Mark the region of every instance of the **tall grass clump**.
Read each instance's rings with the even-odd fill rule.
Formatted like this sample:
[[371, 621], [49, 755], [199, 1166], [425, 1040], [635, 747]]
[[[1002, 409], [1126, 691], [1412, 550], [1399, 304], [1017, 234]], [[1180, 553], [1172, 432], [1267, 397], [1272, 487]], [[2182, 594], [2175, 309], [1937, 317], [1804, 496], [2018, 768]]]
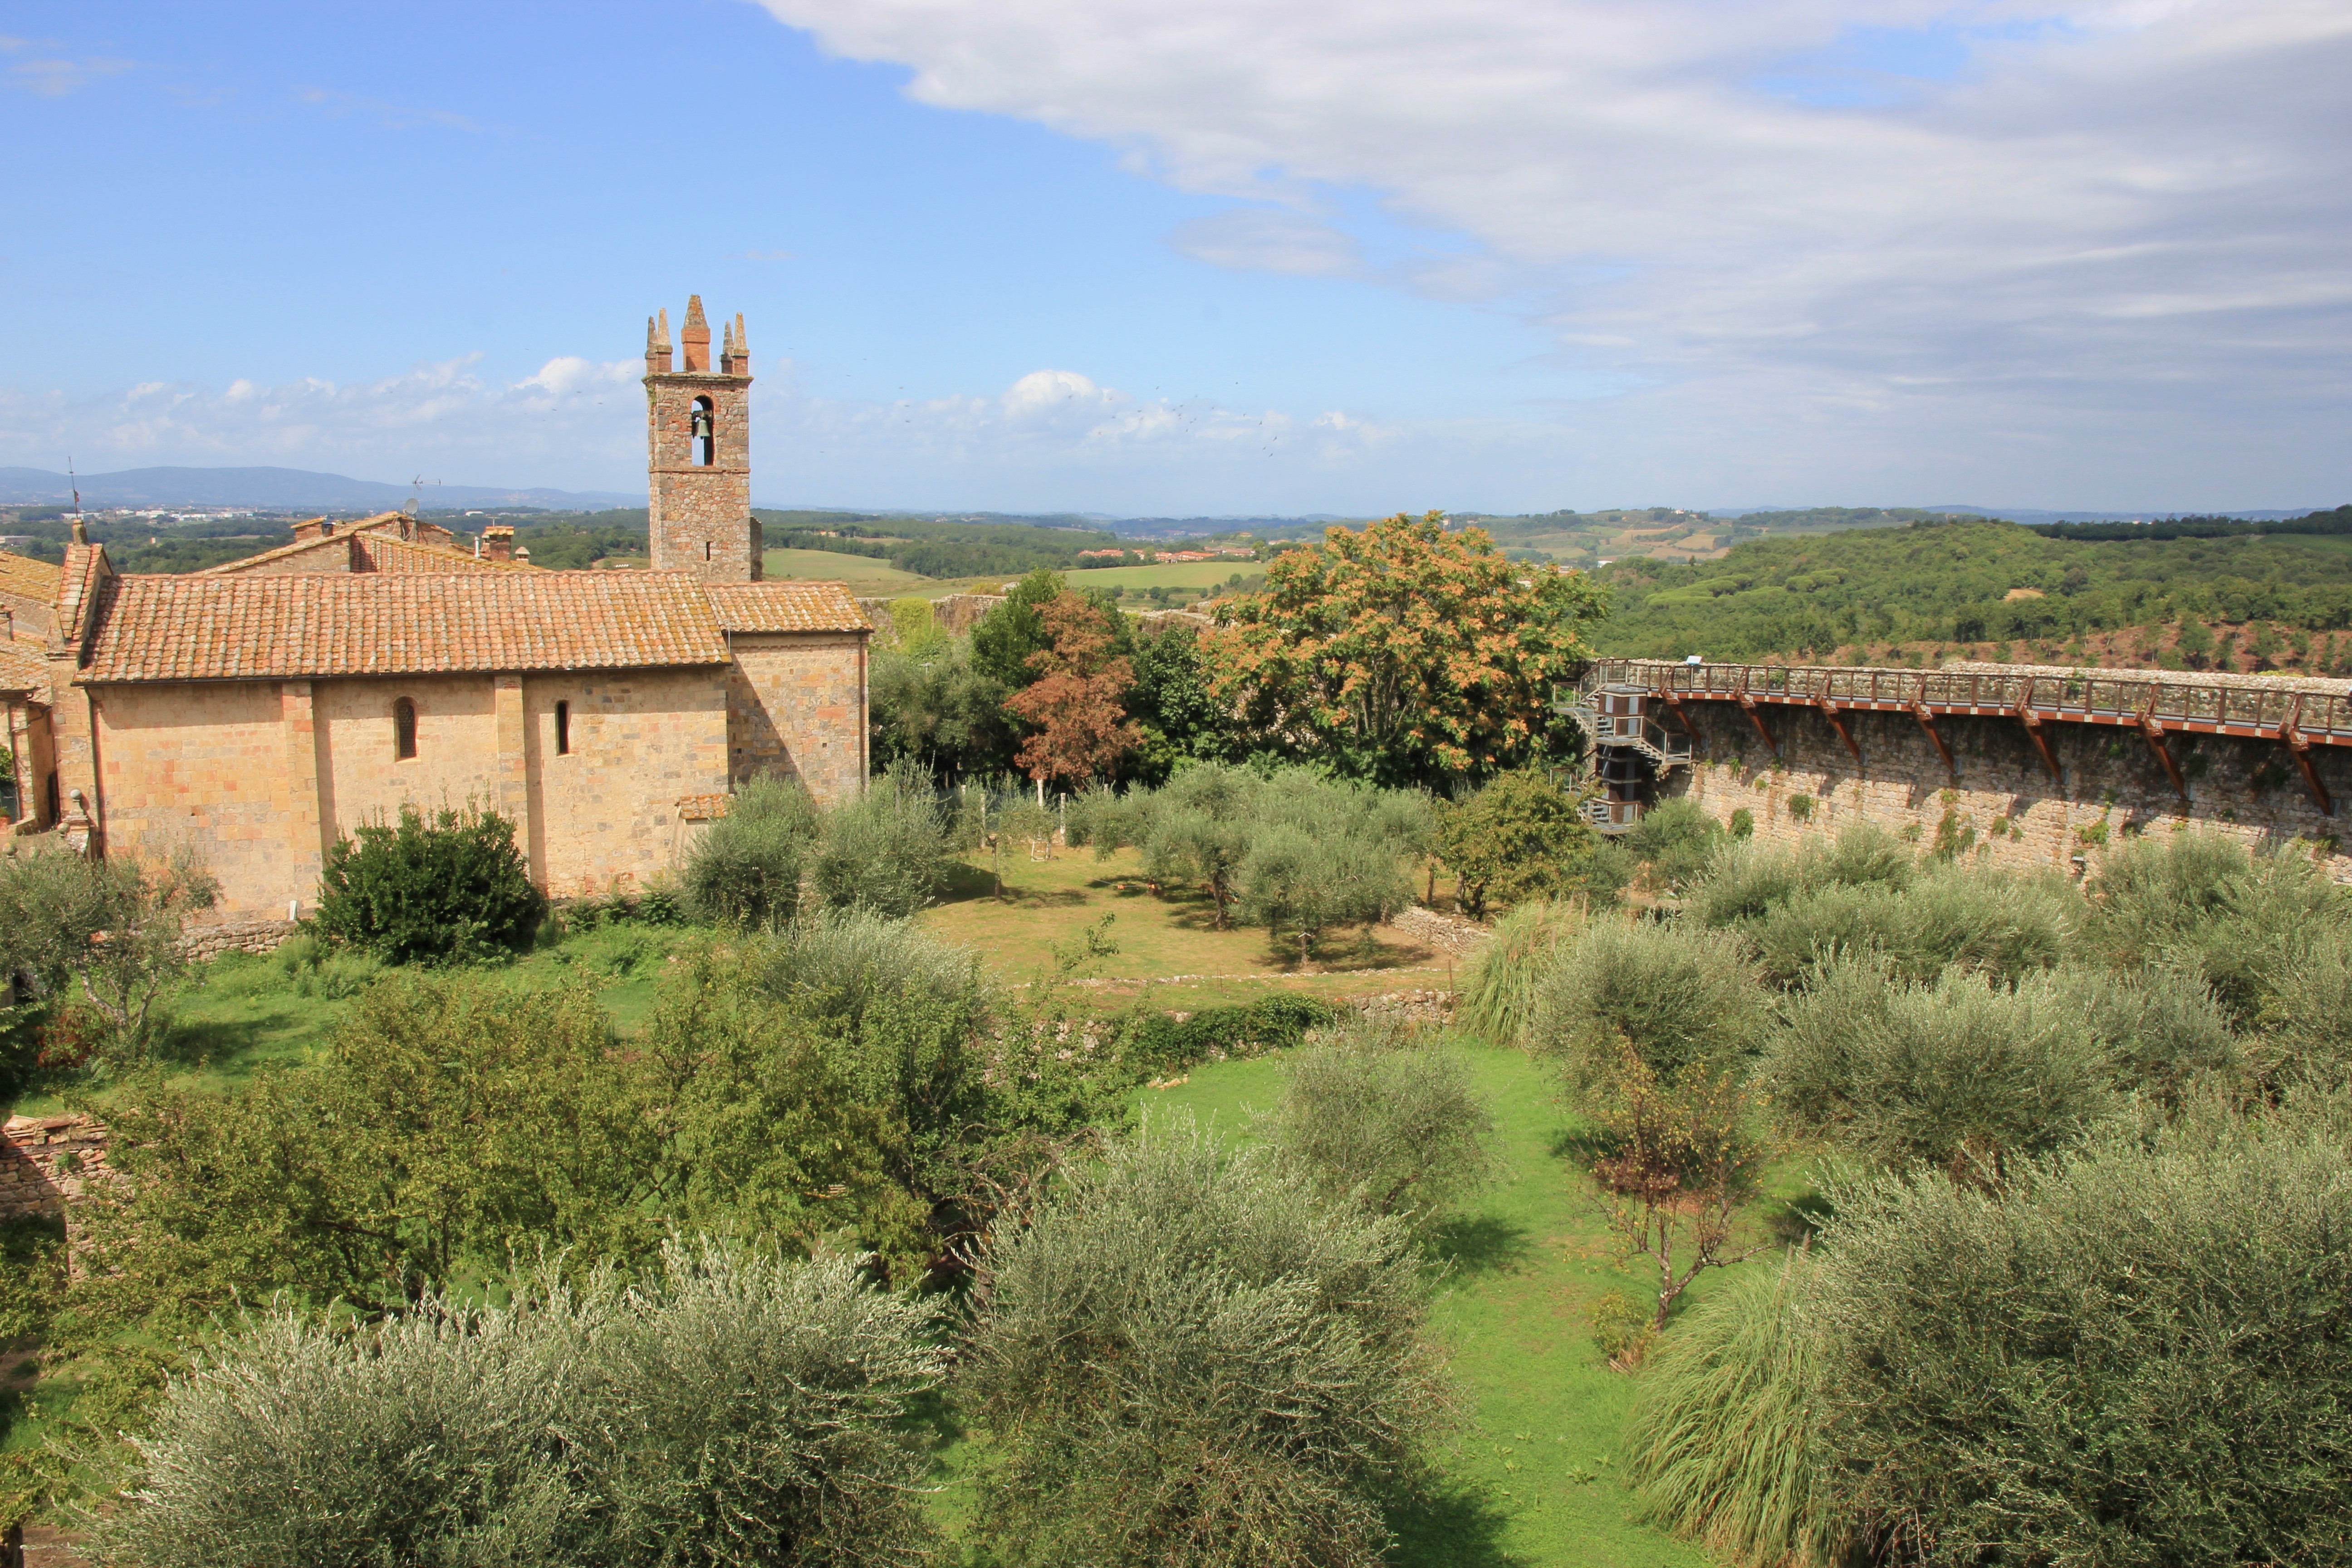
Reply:
[[940, 1356], [923, 1343], [920, 1310], [866, 1285], [847, 1260], [803, 1262], [673, 1242], [656, 1280], [632, 1290], [600, 1274], [575, 1289], [531, 1279], [507, 1306], [475, 1307], [435, 1292], [378, 1326], [358, 1329], [281, 1307], [229, 1337], [167, 1390], [120, 1502], [89, 1520], [98, 1561], [139, 1568], [378, 1568], [396, 1562], [471, 1568], [557, 1568], [591, 1561], [737, 1566], [779, 1562], [904, 1564], [929, 1536], [918, 1494], [927, 1458], [900, 1426], [910, 1398], [940, 1382]]
[[727, 816], [709, 825], [687, 856], [681, 883], [689, 908], [704, 921], [738, 927], [767, 927], [791, 920], [800, 906], [803, 879], [820, 831], [821, 815], [815, 801], [798, 781], [759, 778], [744, 785], [730, 800]]
[[2296, 1085], [2339, 1089], [2352, 1081], [2352, 942], [2337, 930], [2323, 929], [2289, 946], [2270, 974], [2269, 994], [2262, 1002], [2259, 1017], [2263, 1032], [2252, 1048], [2259, 1056], [2258, 1077], [2272, 1092]]
[[1756, 1045], [1764, 1019], [1763, 998], [1738, 939], [1731, 934], [1657, 922], [1594, 924], [1565, 950], [1541, 987], [1531, 1037], [1538, 1046], [1566, 1057], [1573, 1079], [1588, 1087], [1617, 1070], [1628, 1047], [1650, 1072], [1664, 1080], [1696, 1064], [1721, 1073], [1743, 1059]]
[[1412, 1237], [1402, 1222], [1323, 1199], [1310, 1180], [1264, 1152], [1235, 1149], [1184, 1123], [1114, 1145], [1101, 1161], [1072, 1169], [1024, 1226], [1000, 1229], [986, 1253], [964, 1386], [973, 1417], [996, 1436], [999, 1460], [979, 1476], [981, 1530], [1004, 1563], [1368, 1568], [1383, 1561], [1390, 1538], [1383, 1505], [1414, 1478], [1427, 1447], [1453, 1425], [1454, 1399], [1423, 1329], [1426, 1299]]
[[1540, 991], [1564, 944], [1571, 942], [1587, 923], [1583, 911], [1575, 905], [1541, 900], [1522, 905], [1501, 918], [1463, 976], [1455, 1000], [1455, 1023], [1500, 1046], [1524, 1043], [1535, 1020]]
[[1778, 1269], [1762, 1265], [1737, 1275], [1696, 1305], [1646, 1363], [1622, 1442], [1627, 1478], [1646, 1517], [1745, 1568], [1831, 1568], [1843, 1560], [1853, 1527], [1830, 1477], [1823, 1475], [1816, 1413], [1832, 1350], [1808, 1311], [1819, 1265], [1810, 1252], [1791, 1251]]
[[1941, 1568], [1975, 1568], [1986, 1563], [2138, 1565], [2352, 1562], [2352, 1430], [2341, 1407], [2352, 1368], [2352, 1152], [2341, 1120], [2263, 1118], [2191, 1136], [2113, 1137], [2070, 1159], [2025, 1163], [2004, 1191], [1989, 1194], [1936, 1179], [1881, 1178], [1839, 1192], [1805, 1317], [1834, 1349], [1817, 1404], [1822, 1465], [1879, 1554]]
[[1677, 796], [1647, 810], [1622, 841], [1631, 858], [1648, 867], [1647, 880], [1662, 891], [1682, 892], [1705, 874], [1710, 859], [1726, 839], [1724, 827], [1695, 802]]
[[1927, 1163], [1962, 1182], [1998, 1182], [2013, 1162], [2061, 1148], [2119, 1110], [2105, 1056], [2071, 990], [2045, 975], [2032, 976], [2011, 990], [1954, 967], [1927, 984], [1893, 984], [1867, 956], [1844, 958], [1823, 967], [1813, 988], [1788, 1002], [1762, 1063], [1761, 1081], [1784, 1115], [1807, 1131], [1826, 1134], [1871, 1159], [1899, 1169]]
[[1495, 1167], [1492, 1111], [1475, 1088], [1467, 1059], [1391, 1017], [1358, 1012], [1316, 1036], [1287, 1058], [1284, 1095], [1269, 1119], [1268, 1142], [1286, 1162], [1306, 1173], [1326, 1197], [1358, 1205], [1374, 1214], [1397, 1215], [1422, 1230], [1435, 1225], [1456, 1201], [1489, 1180]]

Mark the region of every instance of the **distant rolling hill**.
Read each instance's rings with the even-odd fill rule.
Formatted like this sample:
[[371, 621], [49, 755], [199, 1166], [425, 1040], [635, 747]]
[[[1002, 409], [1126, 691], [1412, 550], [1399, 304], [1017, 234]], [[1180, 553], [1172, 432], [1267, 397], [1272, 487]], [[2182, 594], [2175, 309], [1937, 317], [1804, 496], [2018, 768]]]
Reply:
[[[415, 493], [412, 487], [276, 467], [228, 468], [160, 467], [81, 475], [75, 480], [63, 474], [26, 468], [0, 468], [0, 504], [65, 504], [78, 484], [84, 505], [95, 507], [248, 507], [276, 510], [386, 510], [397, 507]], [[556, 489], [427, 484], [421, 496], [427, 508], [532, 507], [572, 510], [644, 503], [644, 493], [574, 492]]]

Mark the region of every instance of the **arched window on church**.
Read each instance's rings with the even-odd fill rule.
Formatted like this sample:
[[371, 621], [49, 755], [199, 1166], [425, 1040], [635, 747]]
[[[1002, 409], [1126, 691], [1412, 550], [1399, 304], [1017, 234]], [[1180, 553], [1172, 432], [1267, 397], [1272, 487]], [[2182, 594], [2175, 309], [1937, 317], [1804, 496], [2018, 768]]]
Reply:
[[699, 396], [693, 400], [691, 414], [691, 429], [693, 466], [713, 466], [715, 462], [715, 409], [709, 397]]
[[417, 754], [416, 710], [414, 702], [405, 697], [394, 701], [393, 709], [396, 760], [413, 760]]

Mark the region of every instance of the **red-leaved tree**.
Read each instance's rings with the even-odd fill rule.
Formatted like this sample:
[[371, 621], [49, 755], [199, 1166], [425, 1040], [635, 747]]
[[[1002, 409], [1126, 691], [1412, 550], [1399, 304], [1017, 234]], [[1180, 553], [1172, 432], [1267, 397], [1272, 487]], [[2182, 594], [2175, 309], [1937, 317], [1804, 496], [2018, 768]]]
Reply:
[[1035, 729], [1020, 748], [1016, 763], [1034, 781], [1082, 784], [1108, 772], [1145, 737], [1140, 728], [1128, 720], [1120, 700], [1134, 682], [1130, 662], [1112, 653], [1112, 638], [1101, 617], [1106, 613], [1077, 593], [1066, 591], [1037, 610], [1052, 640], [1049, 647], [1030, 655], [1027, 663], [1041, 678], [1005, 701], [1006, 709]]

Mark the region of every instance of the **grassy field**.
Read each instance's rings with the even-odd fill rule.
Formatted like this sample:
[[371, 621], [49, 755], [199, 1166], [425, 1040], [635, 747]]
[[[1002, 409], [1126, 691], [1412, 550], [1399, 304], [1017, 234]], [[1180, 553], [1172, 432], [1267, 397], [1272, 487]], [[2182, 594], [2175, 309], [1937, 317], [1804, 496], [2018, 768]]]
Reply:
[[1055, 947], [1073, 948], [1087, 928], [1110, 916], [1104, 934], [1118, 951], [1088, 965], [1085, 984], [1108, 1011], [1150, 991], [1154, 1005], [1181, 1010], [1245, 999], [1271, 985], [1328, 996], [1448, 984], [1448, 960], [1391, 927], [1347, 927], [1325, 935], [1311, 962], [1301, 963], [1295, 938], [1273, 943], [1263, 928], [1236, 926], [1216, 931], [1209, 900], [1189, 892], [1154, 896], [1142, 878], [1139, 854], [1129, 848], [1098, 862], [1090, 849], [1055, 849], [1050, 860], [1032, 860], [1027, 847], [1015, 843], [1002, 859], [1003, 895], [987, 856], [967, 857], [944, 900], [919, 918], [926, 930], [973, 949], [1007, 983], [1023, 983], [1053, 967]]
[[1236, 557], [1216, 562], [1172, 563], [1081, 570], [1066, 574], [1072, 585], [1087, 587], [1143, 589], [1160, 586], [1202, 589], [1223, 586], [1236, 572], [1246, 578], [1264, 574], [1265, 564]]
[[768, 580], [841, 581], [856, 594], [864, 596], [933, 595], [945, 589], [938, 581], [898, 569], [879, 558], [824, 551], [772, 549], [762, 554], [763, 568]]

